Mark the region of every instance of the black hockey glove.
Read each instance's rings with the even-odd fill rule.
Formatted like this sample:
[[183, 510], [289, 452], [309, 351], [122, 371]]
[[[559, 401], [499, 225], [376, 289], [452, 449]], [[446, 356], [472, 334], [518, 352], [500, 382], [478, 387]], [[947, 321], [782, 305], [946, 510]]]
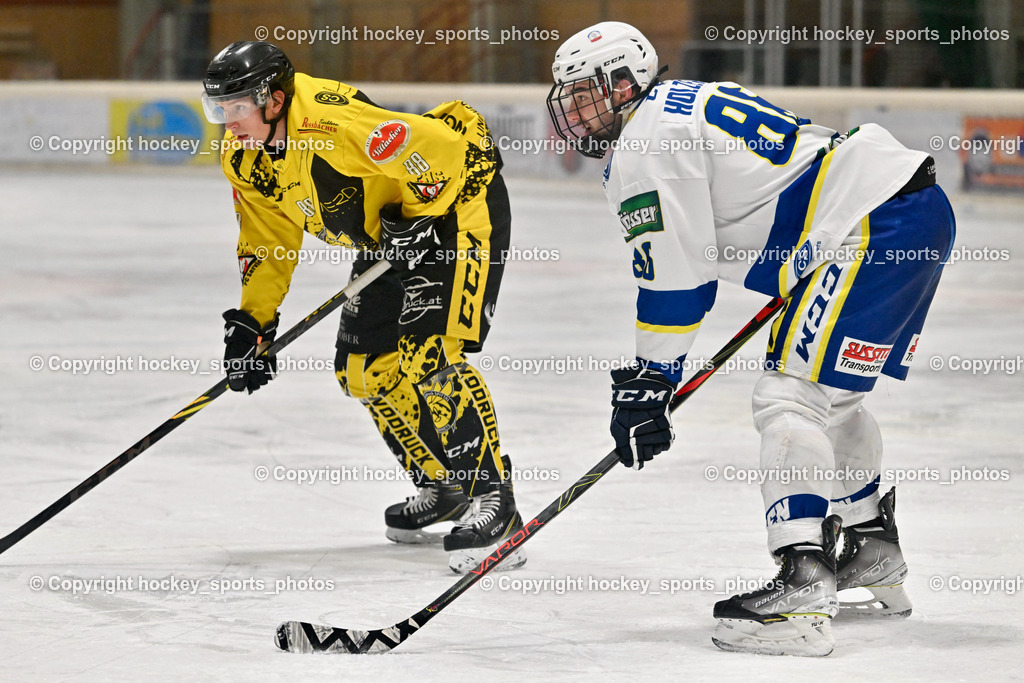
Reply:
[[613, 412], [610, 430], [616, 444], [615, 452], [622, 463], [628, 467], [638, 470], [656, 455], [668, 449], [675, 437], [668, 411], [668, 407], [675, 390], [675, 384], [660, 372], [635, 365], [627, 368], [612, 370], [612, 400]]
[[273, 342], [277, 327], [278, 317], [261, 329], [258, 323], [249, 313], [236, 309], [231, 309], [222, 314], [225, 321], [225, 350], [224, 361], [230, 389], [234, 391], [248, 390], [249, 395], [266, 384], [276, 375], [277, 365], [276, 355], [264, 355], [256, 356], [258, 346], [264, 342]]
[[384, 256], [396, 270], [411, 270], [421, 263], [430, 251], [441, 244], [435, 230], [436, 216], [426, 216], [410, 219], [403, 219], [401, 213], [401, 204], [390, 204], [382, 207], [379, 214], [381, 226], [380, 244]]

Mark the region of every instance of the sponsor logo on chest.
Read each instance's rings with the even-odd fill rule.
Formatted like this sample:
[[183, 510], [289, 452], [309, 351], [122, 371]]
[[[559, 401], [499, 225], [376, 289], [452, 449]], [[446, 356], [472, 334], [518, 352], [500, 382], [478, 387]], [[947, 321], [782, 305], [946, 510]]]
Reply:
[[299, 132], [306, 133], [306, 132], [315, 133], [326, 133], [333, 134], [338, 132], [339, 125], [336, 121], [322, 119], [312, 120], [304, 116], [302, 124], [299, 128]]
[[655, 190], [628, 198], [620, 204], [619, 218], [625, 234], [625, 240], [629, 242], [642, 233], [664, 231], [664, 225], [658, 192]]

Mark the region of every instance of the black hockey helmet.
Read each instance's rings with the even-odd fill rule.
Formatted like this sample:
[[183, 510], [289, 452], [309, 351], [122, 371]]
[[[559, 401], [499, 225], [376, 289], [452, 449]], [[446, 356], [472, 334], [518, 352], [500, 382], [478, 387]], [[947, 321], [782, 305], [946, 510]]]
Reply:
[[286, 105], [294, 94], [294, 83], [295, 69], [286, 55], [275, 45], [262, 41], [242, 41], [233, 43], [222, 50], [210, 63], [204, 82], [203, 104], [208, 120], [214, 123], [224, 123], [238, 117], [226, 112], [222, 106], [223, 102], [240, 100], [248, 96], [256, 107], [263, 108], [273, 91], [280, 90], [286, 95]]

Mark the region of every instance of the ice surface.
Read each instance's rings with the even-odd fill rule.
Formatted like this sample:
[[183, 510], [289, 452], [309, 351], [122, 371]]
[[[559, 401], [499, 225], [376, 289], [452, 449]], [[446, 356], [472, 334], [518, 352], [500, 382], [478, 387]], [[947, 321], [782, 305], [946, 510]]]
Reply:
[[[898, 515], [915, 614], [896, 623], [836, 623], [837, 650], [825, 661], [721, 653], [711, 644], [711, 608], [730, 579], [771, 578], [757, 485], [706, 477], [706, 467], [756, 468], [758, 442], [749, 417], [749, 394], [758, 373], [748, 369], [714, 377], [677, 415], [675, 448], [640, 473], [617, 468], [527, 545], [527, 566], [471, 589], [394, 653], [377, 657], [288, 655], [273, 648], [276, 624], [296, 618], [354, 628], [382, 628], [410, 616], [454, 583], [441, 550], [391, 544], [383, 537], [382, 508], [412, 493], [360, 405], [342, 395], [330, 369], [336, 316], [309, 331], [286, 352], [295, 361], [328, 369], [287, 372], [254, 396], [226, 395], [0, 558], [0, 680], [476, 680], [528, 673], [536, 679], [737, 680], [807, 676], [943, 680], [1017, 677], [1024, 620], [1020, 594], [949, 590], [950, 581], [1004, 578], [1020, 589], [1024, 500], [1022, 375], [930, 370], [932, 356], [984, 359], [1019, 358], [1024, 337], [1023, 204], [1007, 198], [957, 198], [960, 246], [1009, 250], [1010, 260], [962, 263], [948, 268], [919, 347], [920, 363], [906, 384], [883, 379], [868, 402], [884, 431], [887, 468], [937, 470], [941, 481], [910, 481], [900, 485]], [[212, 171], [133, 170], [132, 172], [2, 170], [0, 398], [0, 534], [8, 534], [218, 381], [217, 374], [139, 370], [138, 361], [198, 360], [204, 372], [222, 353], [220, 312], [237, 304], [234, 221], [226, 182]], [[558, 250], [558, 260], [515, 261], [507, 270], [491, 339], [475, 363], [484, 368], [496, 402], [504, 449], [530, 478], [516, 484], [523, 515], [538, 512], [609, 451], [607, 373], [586, 366], [631, 355], [633, 287], [629, 255], [597, 186], [510, 181], [516, 248]], [[348, 261], [301, 266], [281, 313], [283, 327], [298, 321], [346, 283]], [[762, 297], [725, 285], [692, 356], [711, 355], [763, 304]], [[133, 360], [134, 370], [73, 374], [48, 364], [99, 358]], [[306, 484], [274, 480], [275, 467], [333, 472], [349, 481]], [[943, 484], [961, 467], [1006, 471], [1006, 480]], [[121, 589], [75, 595], [73, 579], [122, 580]], [[589, 581], [649, 580], [648, 590], [601, 590]], [[549, 367], [534, 375], [501, 368], [523, 360], [548, 360]], [[514, 589], [525, 579], [559, 581], [538, 592]], [[764, 331], [740, 355], [756, 360], [767, 336]], [[168, 589], [141, 589], [139, 580], [168, 582]], [[169, 584], [171, 579], [199, 582], [198, 592]], [[689, 590], [667, 591], [673, 580], [697, 585]], [[272, 472], [268, 481], [256, 480], [260, 465]], [[222, 595], [213, 584], [233, 580]], [[48, 367], [30, 369], [35, 355]], [[306, 579], [322, 590], [301, 590]]]

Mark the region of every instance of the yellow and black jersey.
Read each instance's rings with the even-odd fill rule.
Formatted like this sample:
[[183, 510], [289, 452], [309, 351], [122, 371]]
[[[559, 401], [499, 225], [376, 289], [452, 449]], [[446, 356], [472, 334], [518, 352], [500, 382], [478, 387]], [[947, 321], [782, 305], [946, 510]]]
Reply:
[[462, 101], [444, 103], [420, 116], [380, 109], [358, 90], [340, 82], [295, 74], [295, 92], [285, 118], [288, 143], [283, 157], [275, 159], [261, 149], [244, 149], [227, 131], [221, 157], [222, 169], [232, 185], [240, 231], [237, 251], [243, 287], [240, 307], [264, 325], [271, 320], [287, 292], [305, 231], [331, 244], [363, 249], [376, 249], [380, 230], [378, 213], [385, 204], [401, 203], [404, 217], [448, 215], [478, 195], [499, 169], [499, 157], [482, 116]]

